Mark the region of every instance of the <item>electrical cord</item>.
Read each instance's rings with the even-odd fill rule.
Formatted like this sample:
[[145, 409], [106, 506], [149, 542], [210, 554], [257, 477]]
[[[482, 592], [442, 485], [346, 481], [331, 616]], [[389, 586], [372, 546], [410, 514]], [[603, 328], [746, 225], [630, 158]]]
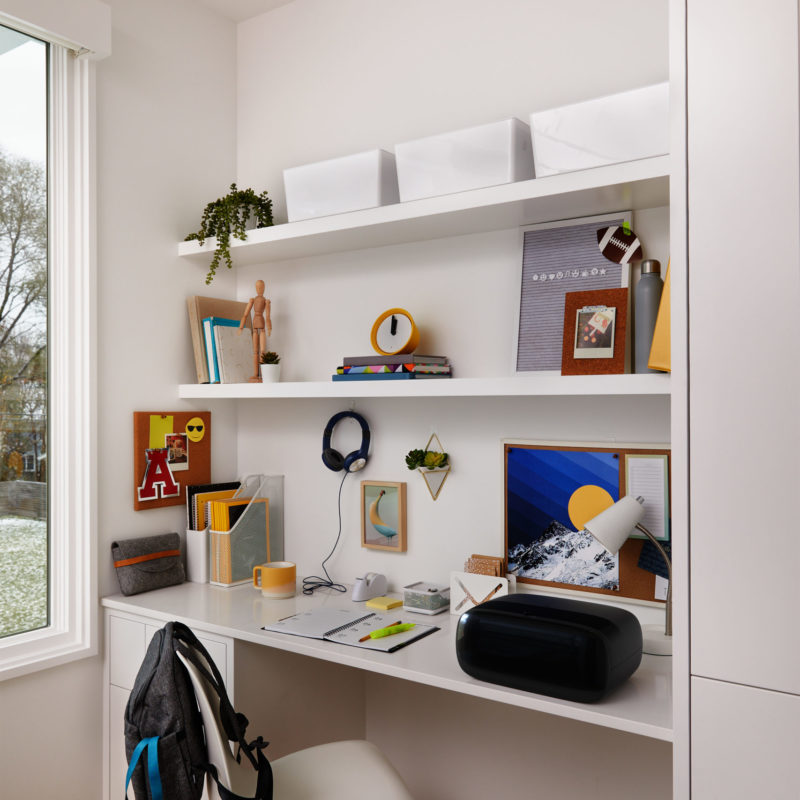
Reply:
[[343, 484], [349, 473], [345, 471], [339, 488], [338, 497], [338, 513], [339, 527], [335, 543], [330, 553], [322, 562], [321, 566], [325, 576], [325, 580], [319, 576], [310, 576], [303, 579], [303, 588], [302, 590], [304, 595], [312, 595], [315, 590], [322, 588], [329, 588], [344, 594], [347, 590], [345, 586], [334, 582], [331, 578], [325, 566], [326, 562], [331, 558], [337, 546], [341, 536], [342, 528], [341, 500]]

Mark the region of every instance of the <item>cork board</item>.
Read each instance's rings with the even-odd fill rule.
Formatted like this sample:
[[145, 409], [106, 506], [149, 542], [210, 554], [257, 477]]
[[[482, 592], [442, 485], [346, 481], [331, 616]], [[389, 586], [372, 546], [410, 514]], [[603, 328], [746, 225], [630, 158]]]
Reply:
[[650, 517], [644, 523], [658, 539], [668, 540], [670, 515], [670, 451], [668, 447], [635, 445], [615, 446], [594, 444], [505, 441], [504, 449], [504, 553], [508, 560], [508, 569], [521, 583], [649, 601], [655, 601], [655, 575], [637, 566], [644, 540], [631, 538], [625, 543], [616, 560], [582, 529], [583, 523], [626, 494], [643, 494]]
[[209, 484], [211, 457], [211, 413], [207, 411], [192, 411], [172, 412], [155, 411], [151, 412], [134, 412], [134, 472], [133, 503], [135, 511], [182, 504], [186, 503], [186, 485]]
[[[565, 302], [561, 375], [621, 374], [626, 372], [626, 357], [629, 353], [628, 337], [628, 289], [622, 288], [602, 290], [570, 292], [565, 295]], [[595, 318], [608, 319], [604, 312], [587, 310], [604, 308], [613, 309], [613, 319], [606, 330], [599, 332], [591, 323]]]

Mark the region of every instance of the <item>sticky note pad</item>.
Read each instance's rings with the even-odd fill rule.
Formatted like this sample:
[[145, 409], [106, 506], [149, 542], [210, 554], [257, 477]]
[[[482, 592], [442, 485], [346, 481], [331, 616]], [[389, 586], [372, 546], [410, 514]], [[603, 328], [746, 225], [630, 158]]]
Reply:
[[380, 596], [366, 601], [366, 606], [380, 610], [385, 611], [402, 605], [402, 599], [385, 596]]

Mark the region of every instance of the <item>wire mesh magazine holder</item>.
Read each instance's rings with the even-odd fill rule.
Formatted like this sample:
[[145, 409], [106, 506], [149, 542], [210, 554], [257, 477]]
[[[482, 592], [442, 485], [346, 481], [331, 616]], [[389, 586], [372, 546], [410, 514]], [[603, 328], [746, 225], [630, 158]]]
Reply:
[[253, 566], [273, 561], [282, 561], [284, 557], [283, 512], [283, 476], [257, 474], [244, 477], [234, 497], [220, 505], [220, 513], [214, 517], [209, 531], [210, 545], [210, 583], [221, 586], [231, 586], [252, 581]]

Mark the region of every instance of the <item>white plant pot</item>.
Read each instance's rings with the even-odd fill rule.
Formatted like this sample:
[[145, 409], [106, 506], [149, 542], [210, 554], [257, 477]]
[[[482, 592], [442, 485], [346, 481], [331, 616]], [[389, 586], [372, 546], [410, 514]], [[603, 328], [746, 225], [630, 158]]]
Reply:
[[262, 383], [277, 382], [280, 380], [280, 364], [260, 364], [260, 371]]

